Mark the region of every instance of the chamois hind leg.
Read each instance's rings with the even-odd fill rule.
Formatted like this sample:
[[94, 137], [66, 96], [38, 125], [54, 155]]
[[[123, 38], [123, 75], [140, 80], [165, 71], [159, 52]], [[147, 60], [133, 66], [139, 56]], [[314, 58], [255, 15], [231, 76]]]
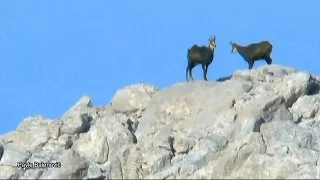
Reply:
[[270, 55], [268, 55], [264, 58], [268, 65], [271, 65], [272, 63], [272, 57], [271, 59]]
[[203, 74], [203, 78], [206, 82], [207, 81], [207, 77], [205, 76], [207, 76], [207, 72], [208, 66], [207, 64], [202, 64]]
[[247, 68], [252, 69], [253, 65], [254, 65], [254, 61], [248, 61], [248, 65], [249, 67]]

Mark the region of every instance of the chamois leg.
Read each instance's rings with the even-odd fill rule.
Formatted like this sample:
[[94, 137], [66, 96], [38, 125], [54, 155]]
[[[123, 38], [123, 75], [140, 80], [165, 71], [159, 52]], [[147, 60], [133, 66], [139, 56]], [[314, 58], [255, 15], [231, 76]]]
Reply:
[[202, 64], [203, 73], [203, 77], [205, 81], [207, 81], [207, 77], [205, 76], [207, 76], [207, 72], [208, 66], [207, 64]]
[[248, 61], [249, 70], [250, 68], [251, 70], [254, 64], [254, 61]]
[[189, 64], [186, 69], [186, 81], [189, 82], [188, 76], [189, 66]]
[[191, 81], [193, 81], [192, 70], [195, 66], [196, 65], [192, 64], [191, 65], [189, 69], [189, 74]]
[[195, 65], [192, 63], [188, 63], [188, 65], [186, 69], [186, 81], [189, 82], [188, 71], [189, 73], [190, 78], [191, 76], [191, 80], [193, 80], [192, 73], [193, 72], [191, 72], [193, 68]]
[[265, 57], [265, 60], [269, 66], [270, 65], [272, 64], [272, 57], [271, 59], [270, 55], [269, 55]]

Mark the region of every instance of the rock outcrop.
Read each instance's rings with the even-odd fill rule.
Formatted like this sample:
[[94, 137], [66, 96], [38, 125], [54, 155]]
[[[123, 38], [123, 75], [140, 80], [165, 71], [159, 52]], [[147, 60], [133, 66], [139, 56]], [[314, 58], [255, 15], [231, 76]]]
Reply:
[[82, 179], [173, 179], [192, 178], [196, 179], [233, 178], [260, 178], [304, 178], [313, 179], [320, 178], [320, 77], [291, 68], [277, 65], [266, 65], [256, 69], [235, 71], [231, 77], [220, 81], [195, 81], [187, 83], [179, 83], [161, 90], [151, 84], [136, 84], [118, 90], [108, 106], [95, 107], [88, 96], [84, 96], [72, 107], [58, 119], [49, 119], [43, 116], [34, 116], [24, 119], [15, 131], [0, 136], [0, 179], [11, 179], [75, 178]]

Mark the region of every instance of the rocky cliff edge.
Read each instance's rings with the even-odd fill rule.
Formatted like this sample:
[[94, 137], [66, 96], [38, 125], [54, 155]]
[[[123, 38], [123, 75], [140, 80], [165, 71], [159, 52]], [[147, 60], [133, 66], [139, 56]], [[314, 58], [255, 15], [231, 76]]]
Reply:
[[88, 96], [84, 96], [58, 119], [49, 119], [41, 115], [28, 117], [21, 122], [16, 130], [0, 136], [0, 179], [45, 179], [71, 178], [88, 179], [140, 179], [155, 178], [159, 179], [188, 178], [198, 179], [203, 178], [304, 178], [312, 179], [320, 178], [320, 96], [319, 92], [320, 77], [288, 67], [277, 65], [267, 65], [251, 70], [241, 70], [234, 72], [232, 77], [217, 81], [196, 81], [188, 83], [180, 83], [161, 89], [149, 84], [137, 84], [125, 87], [117, 91], [108, 106], [95, 107]]

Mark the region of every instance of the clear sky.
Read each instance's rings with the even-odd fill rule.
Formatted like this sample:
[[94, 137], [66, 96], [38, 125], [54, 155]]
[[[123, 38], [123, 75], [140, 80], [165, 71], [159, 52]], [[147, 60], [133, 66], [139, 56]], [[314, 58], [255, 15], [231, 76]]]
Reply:
[[[274, 45], [272, 56], [274, 63], [293, 67], [299, 70], [306, 70], [312, 73], [319, 74], [320, 30], [320, 4], [320, 0], [269, 1], [207, 0], [197, 1], [185, 0], [181, 1], [165, 0], [129, 0], [125, 1], [93, 0], [55, 0], [49, 1], [30, 0], [26, 1], [18, 0], [0, 1], [0, 81], [1, 85], [0, 92], [2, 102], [0, 106], [0, 117], [1, 121], [0, 134], [15, 130], [18, 124], [27, 116], [40, 114], [50, 118], [58, 118], [82, 96], [86, 94], [91, 97], [94, 105], [105, 105], [109, 103], [116, 90], [125, 86], [137, 83], [150, 83], [162, 88], [185, 80], [186, 57], [187, 49], [194, 44], [207, 45], [209, 36], [215, 34], [217, 46], [214, 61], [208, 68], [208, 80], [212, 80], [229, 75], [234, 71], [240, 69], [246, 69], [248, 66], [238, 54], [231, 54], [230, 39], [242, 45], [262, 40], [268, 40]], [[202, 71], [201, 66], [196, 66], [193, 71], [194, 79], [202, 79]], [[254, 69], [266, 63], [262, 61], [254, 64]]]

